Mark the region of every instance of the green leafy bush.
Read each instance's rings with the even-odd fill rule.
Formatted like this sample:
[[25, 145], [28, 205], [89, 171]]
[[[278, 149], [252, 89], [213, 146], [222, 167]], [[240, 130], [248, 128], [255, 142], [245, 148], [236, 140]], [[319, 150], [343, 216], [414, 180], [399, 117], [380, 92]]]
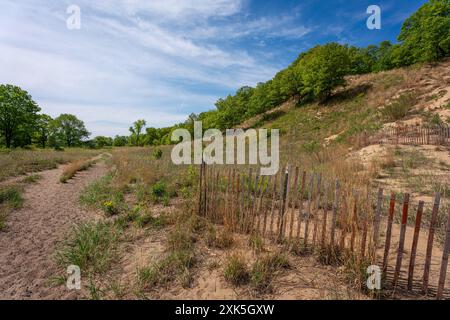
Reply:
[[163, 153], [161, 149], [159, 148], [158, 148], [154, 150], [152, 154], [154, 158], [158, 160], [162, 158]]

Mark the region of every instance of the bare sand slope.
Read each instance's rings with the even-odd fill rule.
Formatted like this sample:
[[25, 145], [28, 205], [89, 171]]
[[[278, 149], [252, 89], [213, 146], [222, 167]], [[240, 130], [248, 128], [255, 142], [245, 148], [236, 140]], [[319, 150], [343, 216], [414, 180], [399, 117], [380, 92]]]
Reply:
[[66, 184], [59, 183], [59, 178], [64, 166], [57, 169], [41, 172], [42, 179], [36, 184], [27, 186], [24, 195], [25, 202], [23, 208], [10, 214], [7, 220], [7, 228], [4, 232], [0, 232], [0, 299], [60, 299], [71, 298], [61, 287], [51, 288], [48, 284], [51, 277], [56, 275], [57, 269], [53, 257], [56, 245], [62, 240], [69, 229], [76, 223], [89, 218], [89, 212], [84, 210], [77, 205], [80, 191], [87, 185], [105, 174], [107, 170], [104, 162], [100, 161], [87, 171], [81, 172]]

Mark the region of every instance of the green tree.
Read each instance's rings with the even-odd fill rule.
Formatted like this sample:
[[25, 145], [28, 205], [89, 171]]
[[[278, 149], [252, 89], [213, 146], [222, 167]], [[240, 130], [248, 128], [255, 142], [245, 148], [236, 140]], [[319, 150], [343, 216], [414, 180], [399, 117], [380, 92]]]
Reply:
[[128, 137], [124, 136], [123, 136], [116, 135], [113, 141], [113, 145], [116, 147], [122, 147], [128, 145]]
[[141, 146], [142, 144], [141, 138], [142, 136], [143, 129], [144, 129], [146, 125], [146, 121], [144, 120], [138, 120], [132, 124], [134, 125], [128, 129], [131, 133], [131, 138], [134, 143], [135, 146]]
[[63, 145], [68, 147], [72, 147], [80, 145], [83, 139], [88, 138], [90, 134], [85, 127], [84, 122], [76, 117], [75, 115], [67, 114], [62, 114], [54, 120], [51, 124], [52, 130], [53, 140], [58, 146], [62, 144]]
[[349, 73], [352, 74], [363, 74], [368, 73], [372, 71], [375, 58], [370, 54], [369, 48], [359, 48], [352, 46], [348, 48], [348, 52], [350, 64]]
[[446, 56], [450, 53], [450, 0], [431, 0], [424, 4], [421, 8], [405, 21], [403, 25], [398, 39], [401, 43], [404, 50], [398, 49], [397, 54], [402, 54], [398, 59], [401, 63], [408, 64], [419, 62], [431, 62], [436, 61]]
[[102, 136], [98, 136], [94, 138], [94, 143], [96, 148], [100, 148], [100, 149], [105, 147], [109, 147], [113, 146], [113, 139], [109, 137]]
[[389, 70], [395, 67], [396, 64], [393, 58], [393, 53], [397, 46], [398, 45], [392, 45], [390, 41], [384, 41], [380, 43], [379, 47], [374, 46], [377, 48], [373, 50], [374, 58], [375, 61], [373, 67], [373, 71], [377, 72], [382, 71]]
[[145, 144], [148, 145], [157, 145], [159, 144], [160, 134], [158, 129], [151, 127], [149, 127], [147, 128], [146, 129]]
[[6, 147], [10, 148], [13, 143], [17, 146], [23, 146], [30, 143], [33, 132], [38, 116], [40, 109], [36, 103], [28, 93], [17, 86], [9, 85], [0, 85], [0, 134], [4, 139]]
[[309, 51], [299, 62], [295, 69], [301, 82], [301, 94], [305, 97], [312, 98], [316, 98], [323, 100], [329, 97], [333, 89], [340, 85], [345, 84], [344, 76], [349, 73], [350, 61], [347, 48], [336, 43], [331, 43], [321, 46], [317, 46]]
[[38, 116], [36, 123], [35, 141], [39, 144], [40, 148], [46, 148], [49, 138], [51, 134], [51, 124], [53, 120], [51, 117], [45, 114], [42, 114]]

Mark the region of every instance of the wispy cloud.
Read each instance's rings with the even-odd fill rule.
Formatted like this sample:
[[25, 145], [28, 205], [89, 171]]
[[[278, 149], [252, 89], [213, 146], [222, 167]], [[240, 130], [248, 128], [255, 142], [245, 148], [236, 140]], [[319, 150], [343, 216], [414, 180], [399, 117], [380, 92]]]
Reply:
[[[231, 93], [242, 85], [252, 85], [270, 79], [280, 68], [288, 65], [301, 51], [320, 42], [331, 34], [341, 37], [348, 35], [347, 24], [339, 22], [352, 21], [349, 16], [365, 15], [364, 5], [358, 5], [357, 10], [349, 10], [349, 15], [332, 21], [330, 12], [317, 12], [318, 6], [315, 1], [305, 0], [300, 6], [292, 3], [248, 0], [22, 0], [1, 0], [0, 8], [0, 83], [13, 83], [29, 91], [42, 107], [43, 111], [52, 115], [70, 112], [85, 120], [94, 134], [106, 134], [125, 133], [130, 123], [144, 117], [151, 126], [165, 126], [185, 119], [189, 113], [210, 110], [217, 99]], [[77, 4], [81, 9], [81, 30], [70, 31], [66, 28], [67, 6]], [[335, 9], [335, 1], [324, 0], [328, 5], [322, 7]], [[342, 7], [348, 2], [340, 1]]]
[[[251, 85], [270, 78], [276, 69], [258, 61], [243, 48], [222, 48], [217, 42], [200, 40], [177, 31], [184, 26], [186, 30], [193, 30], [197, 27], [191, 21], [210, 24], [209, 19], [221, 19], [238, 13], [243, 6], [243, 1], [137, 1], [131, 0], [95, 1], [79, 0], [78, 4], [82, 11], [82, 30], [70, 31], [66, 29], [66, 9], [70, 2], [17, 1], [3, 0], [0, 15], [0, 82], [17, 84], [28, 90], [40, 104], [45, 112], [55, 115], [64, 112], [74, 113], [92, 125], [93, 134], [105, 133], [104, 121], [122, 125], [107, 133], [123, 132], [127, 125], [138, 118], [145, 118], [152, 126], [165, 126], [185, 119], [190, 112], [210, 109], [222, 93], [232, 91], [241, 85]], [[204, 87], [215, 90], [204, 91]]]

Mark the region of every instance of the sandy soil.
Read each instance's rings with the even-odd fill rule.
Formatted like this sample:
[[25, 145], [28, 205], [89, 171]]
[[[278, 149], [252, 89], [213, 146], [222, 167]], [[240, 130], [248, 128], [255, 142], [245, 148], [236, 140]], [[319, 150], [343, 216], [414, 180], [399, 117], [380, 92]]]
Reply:
[[64, 166], [54, 170], [40, 172], [42, 178], [38, 183], [27, 186], [24, 195], [25, 202], [23, 208], [10, 214], [7, 221], [7, 228], [4, 232], [0, 232], [0, 299], [69, 299], [74, 297], [60, 288], [52, 288], [48, 285], [51, 278], [57, 274], [57, 267], [54, 262], [53, 255], [57, 244], [62, 240], [69, 229], [76, 223], [88, 218], [92, 218], [92, 214], [84, 210], [77, 205], [79, 192], [87, 185], [105, 174], [107, 170], [103, 162], [99, 162], [89, 170], [78, 174], [66, 184], [59, 183], [59, 178]]

